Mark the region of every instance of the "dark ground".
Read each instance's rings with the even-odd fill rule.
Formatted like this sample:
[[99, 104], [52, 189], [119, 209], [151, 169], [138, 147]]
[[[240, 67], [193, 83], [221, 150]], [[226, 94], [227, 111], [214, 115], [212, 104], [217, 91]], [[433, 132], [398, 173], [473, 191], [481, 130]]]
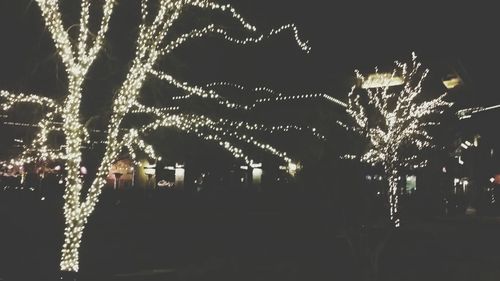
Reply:
[[[109, 192], [104, 195], [85, 232], [81, 253], [80, 280], [219, 280], [362, 280], [364, 266], [354, 257], [348, 240], [332, 217], [337, 217], [322, 198], [314, 198], [301, 192], [291, 192], [287, 194], [255, 193], [193, 194], [165, 192], [152, 194], [143, 192], [122, 192], [118, 194]], [[476, 281], [500, 279], [500, 219], [472, 218], [436, 218], [406, 225], [391, 235], [386, 246], [381, 253], [379, 267], [379, 280], [431, 280]], [[1, 191], [0, 196], [0, 280], [56, 280], [62, 233], [61, 207], [54, 196], [41, 201], [35, 191]], [[380, 232], [367, 229], [365, 241], [377, 240]]]

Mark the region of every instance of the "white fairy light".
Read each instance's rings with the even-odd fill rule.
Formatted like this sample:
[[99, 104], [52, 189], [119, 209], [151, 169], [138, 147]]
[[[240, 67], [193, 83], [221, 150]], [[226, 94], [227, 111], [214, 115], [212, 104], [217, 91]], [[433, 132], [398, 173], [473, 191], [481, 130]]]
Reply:
[[[453, 105], [444, 100], [446, 93], [435, 99], [418, 103], [414, 100], [422, 91], [422, 83], [430, 70], [421, 70], [421, 64], [417, 62], [417, 57], [412, 53], [412, 64], [395, 62], [395, 68], [392, 74], [394, 78], [398, 73], [404, 83], [398, 88], [391, 87], [390, 83], [381, 87], [365, 89], [368, 98], [367, 105], [361, 101], [360, 95], [354, 93], [355, 87], [350, 91], [347, 111], [355, 123], [354, 129], [369, 140], [369, 150], [359, 159], [371, 165], [382, 164], [389, 184], [390, 219], [397, 228], [400, 224], [398, 209], [398, 171], [403, 168], [420, 168], [427, 164], [426, 160], [418, 162], [417, 154], [405, 158], [401, 147], [410, 145], [420, 150], [433, 146], [431, 142], [432, 138], [427, 131], [427, 127], [437, 123], [424, 122], [429, 115], [442, 113], [442, 109]], [[365, 76], [356, 71], [357, 76], [361, 81], [365, 81]], [[353, 156], [345, 156], [344, 159], [353, 159]], [[372, 117], [377, 119], [371, 121]]]
[[[60, 265], [62, 271], [78, 272], [79, 266], [79, 249], [84, 228], [97, 203], [111, 166], [123, 150], [128, 150], [133, 160], [137, 163], [136, 152], [141, 151], [151, 158], [157, 158], [152, 146], [143, 141], [144, 135], [161, 127], [170, 127], [184, 132], [193, 134], [205, 140], [214, 142], [248, 164], [255, 163], [238, 145], [250, 145], [273, 154], [289, 165], [294, 162], [286, 153], [249, 135], [253, 132], [260, 131], [272, 133], [278, 131], [309, 131], [318, 138], [325, 139], [314, 128], [284, 125], [269, 128], [259, 124], [239, 123], [227, 120], [212, 120], [207, 117], [177, 113], [181, 109], [176, 106], [160, 108], [146, 106], [139, 103], [140, 93], [149, 75], [166, 81], [185, 92], [187, 97], [192, 95], [216, 100], [228, 108], [249, 109], [249, 105], [242, 105], [228, 100], [209, 87], [196, 87], [177, 80], [172, 76], [156, 68], [160, 59], [191, 40], [209, 35], [214, 35], [232, 43], [242, 45], [254, 44], [286, 31], [291, 32], [298, 46], [307, 54], [310, 50], [309, 45], [300, 39], [296, 26], [292, 24], [285, 25], [264, 34], [256, 34], [256, 28], [250, 24], [230, 5], [222, 5], [206, 0], [159, 0], [157, 12], [151, 18], [148, 14], [148, 0], [141, 0], [141, 17], [135, 51], [129, 70], [113, 101], [109, 123], [106, 131], [105, 152], [96, 174], [86, 194], [82, 194], [83, 180], [80, 176], [83, 147], [90, 140], [88, 131], [82, 123], [80, 111], [84, 83], [89, 70], [102, 49], [112, 13], [117, 2], [116, 0], [95, 1], [81, 0], [78, 38], [72, 38], [63, 23], [58, 0], [36, 0], [41, 10], [43, 18], [64, 66], [68, 83], [67, 96], [62, 102], [35, 95], [15, 94], [5, 91], [0, 91], [0, 98], [3, 110], [7, 110], [17, 103], [31, 103], [43, 107], [47, 113], [37, 125], [40, 129], [35, 139], [17, 159], [10, 162], [17, 165], [42, 160], [58, 159], [64, 162], [66, 175], [63, 181], [65, 185], [64, 204], [65, 234]], [[171, 28], [186, 8], [192, 6], [228, 14], [238, 22], [246, 31], [254, 35], [242, 38], [236, 38], [223, 28], [214, 24], [186, 33], [169, 42], [166, 39], [171, 32]], [[154, 118], [153, 122], [139, 129], [125, 129], [121, 127], [123, 119], [130, 114], [148, 114]], [[91, 6], [102, 2], [102, 12], [97, 32], [91, 32], [89, 23]], [[64, 135], [65, 144], [59, 148], [50, 148], [47, 140], [50, 132], [58, 131]], [[256, 88], [255, 91], [272, 92], [269, 88]], [[62, 123], [55, 122], [62, 118]]]
[[[295, 95], [284, 95], [280, 93], [276, 96], [256, 99], [252, 104], [248, 104], [246, 105], [228, 101], [225, 97], [217, 94], [212, 90], [208, 90], [194, 86], [188, 86], [187, 84], [176, 81], [170, 80], [171, 76], [164, 74], [158, 74], [158, 77], [169, 82], [175, 86], [185, 90], [190, 91], [187, 95], [177, 96], [172, 97], [172, 100], [184, 100], [196, 96], [204, 98], [217, 100], [218, 103], [229, 108], [248, 110], [253, 109], [260, 105], [268, 103], [274, 103], [312, 99], [324, 99], [346, 109], [347, 104], [342, 101], [327, 94], [319, 93], [315, 93]], [[255, 88], [252, 92], [256, 93], [259, 92], [264, 92], [275, 95], [275, 92], [268, 88]], [[241, 86], [235, 84], [231, 86], [236, 86], [240, 89]]]

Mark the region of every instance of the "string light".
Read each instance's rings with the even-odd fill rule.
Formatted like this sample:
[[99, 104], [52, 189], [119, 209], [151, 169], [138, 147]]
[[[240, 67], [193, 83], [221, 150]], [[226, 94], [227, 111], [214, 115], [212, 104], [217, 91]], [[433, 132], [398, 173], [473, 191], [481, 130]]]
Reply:
[[346, 106], [348, 105], [341, 101], [326, 94], [319, 93], [317, 94], [306, 94], [289, 96], [285, 96], [279, 95], [278, 97], [268, 98], [258, 99], [255, 104], [252, 105], [254, 108], [257, 104], [262, 103], [274, 101], [279, 101], [296, 100], [300, 99], [323, 98], [336, 104], [341, 106], [342, 107], [348, 107]]
[[[423, 121], [430, 115], [442, 113], [442, 109], [453, 105], [444, 100], [446, 93], [435, 99], [418, 103], [414, 100], [422, 91], [422, 83], [425, 79], [429, 71], [428, 69], [422, 70], [415, 54], [413, 52], [411, 64], [395, 62], [395, 67], [391, 78], [399, 74], [403, 82], [400, 90], [396, 90], [390, 83], [374, 88], [366, 88], [367, 98], [367, 103], [362, 103], [360, 95], [354, 93], [355, 87], [350, 91], [347, 111], [354, 121], [354, 129], [369, 140], [369, 150], [359, 159], [371, 165], [382, 164], [389, 183], [390, 218], [395, 227], [399, 227], [400, 223], [398, 208], [398, 171], [403, 168], [420, 168], [427, 164], [426, 160], [419, 162], [417, 155], [404, 157], [403, 147], [412, 146], [420, 150], [430, 147], [432, 138], [427, 132], [427, 128], [435, 123]], [[363, 82], [366, 78], [356, 70], [357, 77]], [[381, 118], [371, 120], [374, 113]], [[354, 159], [346, 155], [345, 159]], [[393, 79], [387, 79], [384, 81], [390, 81]]]
[[32, 104], [36, 104], [53, 109], [58, 108], [57, 104], [50, 98], [33, 95], [29, 95], [22, 93], [13, 94], [8, 92], [4, 90], [0, 90], [0, 97], [4, 98], [5, 102], [3, 102], [1, 106], [4, 111], [9, 110], [14, 104], [25, 103]]
[[[90, 215], [94, 210], [111, 167], [123, 150], [128, 150], [134, 160], [137, 164], [137, 151], [143, 152], [151, 158], [157, 158], [153, 148], [142, 139], [144, 135], [161, 127], [170, 127], [216, 143], [236, 157], [242, 159], [248, 164], [255, 163], [234, 142], [253, 146], [268, 152], [281, 159], [291, 167], [297, 166], [286, 153], [247, 134], [256, 131], [270, 132], [295, 130], [299, 131], [310, 130], [314, 136], [324, 139], [314, 128], [283, 125], [269, 128], [256, 124], [234, 122], [227, 120], [212, 120], [204, 116], [175, 113], [181, 109], [177, 107], [158, 108], [141, 105], [139, 101], [141, 90], [149, 75], [165, 81], [186, 92], [187, 96], [194, 95], [215, 100], [228, 108], [249, 109], [249, 105], [240, 105], [221, 96], [215, 90], [194, 86], [178, 81], [172, 76], [156, 68], [160, 59], [191, 40], [209, 35], [216, 35], [229, 42], [241, 45], [255, 44], [286, 31], [290, 31], [298, 45], [304, 52], [309, 53], [310, 48], [306, 41], [301, 40], [295, 25], [288, 24], [265, 33], [242, 38], [234, 38], [223, 28], [213, 24], [184, 34], [169, 42], [166, 40], [173, 24], [187, 7], [196, 7], [226, 13], [239, 22], [243, 28], [253, 34], [257, 29], [250, 24], [230, 5], [222, 5], [206, 0], [159, 0], [157, 12], [151, 17], [148, 10], [148, 0], [141, 0], [141, 21], [139, 25], [135, 53], [124, 81], [120, 87], [113, 102], [105, 143], [105, 152], [96, 174], [86, 194], [82, 194], [83, 181], [80, 171], [84, 144], [90, 141], [89, 133], [81, 121], [80, 107], [83, 93], [82, 87], [89, 70], [102, 48], [116, 0], [97, 1], [81, 0], [79, 31], [76, 39], [72, 38], [64, 26], [58, 0], [36, 0], [41, 10], [45, 24], [52, 37], [56, 50], [64, 65], [68, 83], [67, 95], [63, 102], [57, 102], [47, 98], [34, 95], [14, 94], [0, 90], [0, 96], [3, 100], [2, 109], [7, 110], [17, 103], [31, 103], [44, 107], [47, 113], [37, 125], [40, 129], [33, 143], [26, 147], [20, 157], [11, 161], [20, 165], [24, 163], [58, 159], [64, 161], [66, 174], [64, 181], [65, 186], [64, 201], [65, 233], [60, 266], [61, 270], [77, 272], [79, 268], [79, 249], [84, 228]], [[125, 129], [121, 127], [123, 119], [130, 114], [148, 114], [154, 117], [155, 121], [139, 129]], [[97, 32], [92, 32], [89, 25], [91, 5], [96, 5], [102, 2], [102, 12]], [[62, 132], [66, 143], [58, 148], [50, 148], [47, 140], [50, 133], [55, 131]], [[256, 88], [255, 91], [273, 93], [269, 88]], [[62, 124], [55, 121], [62, 118]], [[97, 34], [91, 38], [90, 34]]]
[[[204, 89], [196, 87], [192, 89], [197, 92], [199, 97], [213, 99], [219, 99], [218, 103], [225, 106], [229, 108], [234, 108], [238, 109], [249, 110], [253, 109], [262, 104], [269, 103], [284, 102], [289, 101], [309, 99], [325, 99], [338, 105], [346, 109], [347, 104], [338, 99], [334, 98], [327, 94], [318, 93], [314, 94], [288, 95], [278, 94], [278, 96], [269, 98], [264, 98], [256, 99], [254, 103], [248, 105], [244, 105], [233, 102], [228, 101], [224, 98], [212, 91], [207, 93]], [[172, 100], [183, 100], [188, 99], [196, 95], [194, 94], [187, 94], [189, 95], [176, 96], [172, 97]], [[274, 94], [275, 92], [268, 88], [256, 88], [257, 90], [252, 91], [255, 92], [264, 91], [268, 93]], [[181, 83], [177, 82], [176, 85], [182, 85], [183, 88], [189, 88]]]

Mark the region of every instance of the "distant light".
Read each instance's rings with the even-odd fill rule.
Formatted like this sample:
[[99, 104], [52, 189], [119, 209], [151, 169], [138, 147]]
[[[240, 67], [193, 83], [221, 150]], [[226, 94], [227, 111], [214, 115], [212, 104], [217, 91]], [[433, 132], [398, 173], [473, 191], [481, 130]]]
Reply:
[[373, 73], [375, 74], [370, 74], [367, 79], [363, 81], [361, 86], [363, 89], [374, 88], [385, 87], [396, 86], [404, 84], [404, 79], [403, 81], [402, 77], [396, 76], [394, 76], [390, 73]]
[[467, 149], [468, 147], [469, 146], [465, 143], [461, 143], [461, 147], [464, 147], [462, 148]]
[[262, 163], [252, 163], [249, 165], [253, 168], [261, 168], [262, 167]]
[[147, 164], [143, 166], [144, 170], [144, 173], [149, 176], [155, 175], [156, 173], [156, 164]]
[[81, 174], [86, 175], [87, 173], [88, 172], [86, 167], [84, 166], [83, 165], [80, 169]]
[[447, 173], [447, 170], [445, 166], [442, 167], [442, 172], [445, 173]]
[[448, 89], [452, 89], [462, 84], [462, 80], [457, 76], [451, 78], [450, 79], [444, 80], [443, 81], [444, 86]]
[[471, 146], [474, 144], [470, 143], [472, 142], [466, 141], [465, 142], [467, 146]]
[[45, 199], [45, 197], [41, 197], [41, 201], [44, 201]]
[[61, 170], [61, 166], [59, 165], [58, 165], [54, 167], [54, 170], [58, 171]]
[[491, 177], [490, 180], [491, 183], [495, 182], [495, 178], [493, 177]]
[[155, 169], [153, 168], [145, 168], [144, 171], [145, 174], [149, 176], [155, 175]]
[[464, 162], [461, 158], [461, 156], [459, 156], [458, 163], [461, 165], [465, 164], [464, 163]]
[[263, 171], [261, 168], [254, 168], [252, 171], [252, 183], [255, 185], [259, 185], [261, 183]]
[[157, 184], [157, 186], [162, 187], [173, 187], [174, 185], [174, 183], [173, 182], [169, 182], [165, 180], [160, 180]]
[[174, 174], [175, 178], [175, 182], [174, 185], [179, 188], [182, 188], [184, 185], [185, 172], [184, 165], [182, 164], [177, 164], [176, 163], [175, 168], [176, 166]]

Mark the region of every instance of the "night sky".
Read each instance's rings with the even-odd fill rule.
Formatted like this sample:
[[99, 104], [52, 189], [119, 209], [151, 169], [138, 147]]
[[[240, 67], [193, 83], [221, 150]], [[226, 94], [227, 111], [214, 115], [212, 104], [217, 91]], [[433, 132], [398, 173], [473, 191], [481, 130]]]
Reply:
[[[238, 47], [213, 39], [201, 40], [181, 49], [163, 63], [167, 70], [186, 80], [202, 85], [207, 82], [225, 80], [237, 82], [251, 86], [265, 85], [294, 94], [308, 92], [326, 92], [334, 96], [345, 99], [347, 91], [352, 82], [353, 69], [369, 70], [374, 66], [390, 63], [395, 59], [408, 59], [412, 50], [416, 52], [427, 66], [446, 65], [460, 66], [465, 74], [464, 78], [472, 94], [483, 104], [495, 104], [500, 102], [496, 94], [499, 58], [498, 35], [499, 19], [492, 4], [470, 3], [466, 5], [459, 2], [436, 4], [425, 4], [405, 1], [368, 4], [356, 1], [335, 1], [237, 0], [231, 2], [245, 17], [263, 32], [275, 26], [292, 22], [299, 26], [302, 37], [310, 42], [312, 53], [308, 55], [302, 53], [288, 34], [283, 34], [260, 45], [251, 47]], [[2, 0], [0, 4], [0, 32], [2, 39], [0, 58], [0, 85], [2, 89], [36, 92], [49, 96], [63, 95], [64, 83], [61, 77], [59, 60], [55, 54], [48, 34], [42, 25], [39, 9], [34, 1], [22, 0]], [[108, 43], [105, 57], [95, 73], [90, 75], [89, 80], [121, 79], [135, 33], [136, 23], [133, 19], [137, 14], [131, 1], [122, 0], [111, 24], [112, 39]], [[188, 13], [186, 22], [200, 23], [208, 19], [211, 13]], [[106, 70], [110, 70], [112, 78], [104, 75]], [[436, 73], [436, 79], [440, 79], [441, 73]], [[104, 92], [107, 87], [98, 87]]]

